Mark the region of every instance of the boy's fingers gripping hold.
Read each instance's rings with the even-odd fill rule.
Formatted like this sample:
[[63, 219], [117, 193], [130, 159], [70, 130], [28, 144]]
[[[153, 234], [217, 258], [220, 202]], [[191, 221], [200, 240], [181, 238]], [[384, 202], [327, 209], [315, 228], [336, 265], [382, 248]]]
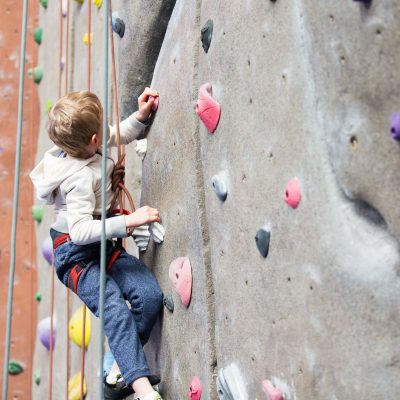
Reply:
[[154, 222], [160, 222], [160, 215], [157, 209], [147, 206], [143, 206], [135, 211], [135, 212], [129, 215], [125, 216], [125, 219], [127, 228], [134, 228], [139, 226], [148, 224]]
[[156, 99], [160, 94], [156, 91], [147, 87], [146, 87], [142, 94], [138, 98], [138, 111], [135, 117], [141, 122], [145, 122], [151, 116], [151, 112], [155, 110], [155, 105]]

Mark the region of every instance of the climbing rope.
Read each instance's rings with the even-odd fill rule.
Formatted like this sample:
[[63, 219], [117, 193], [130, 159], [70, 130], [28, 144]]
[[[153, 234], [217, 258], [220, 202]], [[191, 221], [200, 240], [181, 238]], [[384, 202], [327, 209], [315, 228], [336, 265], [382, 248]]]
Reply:
[[[80, 392], [80, 399], [83, 400], [84, 398], [84, 382], [85, 360], [85, 355], [86, 347], [85, 343], [86, 329], [86, 314], [87, 308], [85, 304], [83, 306], [82, 340], [81, 353], [81, 369]], [[87, 2], [88, 6], [88, 36], [89, 38], [87, 46], [88, 46], [87, 60], [87, 90], [91, 91], [90, 90], [91, 84], [91, 2], [90, 0]]]
[[20, 64], [19, 77], [18, 113], [17, 133], [16, 144], [16, 151], [14, 175], [13, 206], [12, 226], [11, 237], [10, 262], [7, 304], [7, 313], [6, 332], [4, 356], [3, 375], [2, 400], [7, 400], [8, 382], [8, 369], [10, 346], [11, 320], [15, 267], [16, 245], [16, 235], [18, 211], [19, 188], [20, 168], [20, 164], [22, 137], [22, 129], [24, 89], [25, 58], [26, 44], [27, 17], [28, 5], [28, 0], [23, 0], [23, 10], [21, 34]]
[[[100, 269], [99, 309], [100, 327], [99, 350], [99, 368], [102, 368], [104, 355], [104, 297], [106, 273], [106, 162], [107, 158], [103, 150], [102, 161], [101, 201], [102, 219], [101, 246]], [[108, 65], [109, 61], [108, 28], [109, 2], [107, 0], [104, 6], [105, 10], [104, 27], [104, 89], [103, 136], [103, 149], [107, 149], [107, 135], [108, 129], [107, 124], [108, 102], [108, 86], [109, 82], [108, 78], [109, 70]], [[102, 374], [99, 375], [99, 389], [100, 399], [104, 399], [104, 392]]]

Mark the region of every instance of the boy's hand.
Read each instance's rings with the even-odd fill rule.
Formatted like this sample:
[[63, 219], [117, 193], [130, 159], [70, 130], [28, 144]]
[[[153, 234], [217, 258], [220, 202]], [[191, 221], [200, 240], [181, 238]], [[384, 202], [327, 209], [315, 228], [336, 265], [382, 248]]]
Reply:
[[130, 214], [125, 216], [126, 228], [133, 228], [138, 227], [142, 225], [149, 224], [153, 222], [160, 222], [160, 215], [157, 209], [147, 206], [143, 206], [134, 212]]
[[138, 111], [137, 111], [135, 116], [138, 121], [143, 123], [147, 121], [152, 111], [152, 108], [154, 104], [154, 98], [159, 96], [158, 92], [147, 87], [146, 87], [143, 93], [139, 96], [138, 101], [138, 107], [139, 105]]

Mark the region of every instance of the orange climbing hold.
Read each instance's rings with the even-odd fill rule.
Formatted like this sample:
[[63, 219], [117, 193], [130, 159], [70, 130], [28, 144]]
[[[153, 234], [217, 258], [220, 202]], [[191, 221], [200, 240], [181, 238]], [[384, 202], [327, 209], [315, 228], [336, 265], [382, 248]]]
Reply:
[[199, 91], [198, 100], [195, 109], [196, 112], [210, 133], [214, 133], [216, 129], [219, 122], [221, 111], [221, 107], [219, 103], [212, 97], [212, 83], [205, 83], [200, 87]]

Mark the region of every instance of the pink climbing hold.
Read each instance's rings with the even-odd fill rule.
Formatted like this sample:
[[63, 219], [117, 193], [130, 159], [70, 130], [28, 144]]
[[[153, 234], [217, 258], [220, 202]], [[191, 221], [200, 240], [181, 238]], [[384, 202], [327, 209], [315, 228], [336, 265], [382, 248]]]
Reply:
[[220, 118], [221, 110], [221, 106], [216, 100], [212, 98], [212, 83], [205, 83], [200, 87], [199, 91], [198, 100], [195, 109], [196, 112], [210, 133], [214, 133], [217, 127]]
[[41, 251], [42, 249], [42, 254], [43, 256], [50, 266], [52, 265], [53, 247], [52, 240], [50, 236], [49, 236], [42, 242]]
[[200, 400], [201, 398], [202, 391], [202, 387], [201, 383], [200, 378], [196, 376], [193, 379], [190, 386], [189, 397], [192, 400]]
[[264, 380], [260, 383], [262, 384], [262, 388], [267, 397], [267, 400], [284, 400], [284, 398], [280, 390], [274, 386], [273, 386], [271, 382], [267, 380]]
[[294, 209], [298, 206], [301, 200], [301, 189], [298, 181], [296, 178], [292, 178], [286, 187], [285, 191], [285, 195], [284, 199], [286, 203]]
[[170, 265], [169, 270], [169, 277], [173, 287], [180, 297], [183, 304], [188, 307], [191, 299], [192, 285], [192, 270], [189, 258], [187, 257], [179, 257], [173, 261]]
[[153, 107], [152, 105], [152, 110], [153, 112], [157, 111], [159, 103], [159, 96], [149, 96], [149, 100], [152, 99], [154, 100]]

